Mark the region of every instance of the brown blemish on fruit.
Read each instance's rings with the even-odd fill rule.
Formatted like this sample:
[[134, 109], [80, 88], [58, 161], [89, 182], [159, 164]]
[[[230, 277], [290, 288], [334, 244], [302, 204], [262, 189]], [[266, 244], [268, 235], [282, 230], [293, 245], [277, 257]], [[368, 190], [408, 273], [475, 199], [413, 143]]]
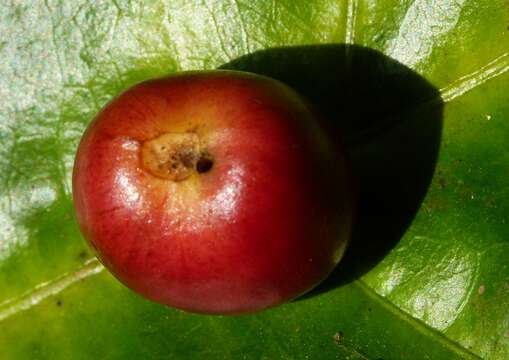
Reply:
[[161, 178], [178, 182], [186, 179], [196, 172], [201, 173], [209, 171], [212, 166], [213, 162], [212, 156], [206, 150], [202, 149], [198, 135], [194, 132], [187, 132], [185, 133], [165, 133], [153, 139], [144, 142], [141, 151], [141, 158], [143, 167], [153, 175]]

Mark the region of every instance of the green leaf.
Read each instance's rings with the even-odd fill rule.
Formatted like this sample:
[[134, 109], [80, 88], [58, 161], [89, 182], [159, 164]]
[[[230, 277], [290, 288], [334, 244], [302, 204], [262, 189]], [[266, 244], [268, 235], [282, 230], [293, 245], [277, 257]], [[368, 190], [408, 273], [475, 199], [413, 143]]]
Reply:
[[[509, 6], [505, 0], [443, 0], [183, 1], [7, 1], [0, 9], [0, 107], [0, 359], [157, 359], [161, 358], [254, 359], [508, 359], [509, 353], [509, 153], [506, 143], [509, 138]], [[300, 300], [254, 315], [238, 317], [217, 317], [188, 314], [146, 301], [122, 286], [97, 263], [78, 231], [71, 200], [70, 182], [75, 149], [86, 126], [107, 101], [135, 83], [179, 70], [221, 68], [241, 69], [266, 74], [285, 81], [305, 94], [324, 115], [324, 124], [336, 140], [346, 143], [359, 184], [359, 213], [350, 249], [336, 271], [322, 286]]]

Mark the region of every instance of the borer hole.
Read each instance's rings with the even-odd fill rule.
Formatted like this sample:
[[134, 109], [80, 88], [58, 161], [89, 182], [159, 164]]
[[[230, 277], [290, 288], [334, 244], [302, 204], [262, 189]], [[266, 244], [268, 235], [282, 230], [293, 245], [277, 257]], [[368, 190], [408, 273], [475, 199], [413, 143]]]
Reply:
[[213, 163], [212, 159], [206, 156], [201, 156], [199, 160], [197, 161], [196, 165], [196, 169], [198, 173], [203, 173], [207, 172], [212, 168], [213, 164]]

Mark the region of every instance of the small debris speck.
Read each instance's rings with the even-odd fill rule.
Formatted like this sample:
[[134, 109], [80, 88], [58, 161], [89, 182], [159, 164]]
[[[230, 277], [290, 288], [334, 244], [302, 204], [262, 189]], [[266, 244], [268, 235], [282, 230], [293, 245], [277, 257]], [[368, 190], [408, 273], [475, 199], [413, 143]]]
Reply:
[[478, 290], [479, 295], [482, 295], [485, 291], [485, 285], [481, 284]]
[[62, 304], [62, 301], [61, 300], [57, 300], [56, 304], [59, 308]]
[[445, 178], [441, 177], [439, 179], [439, 183], [440, 187], [442, 190], [446, 188], [447, 186], [447, 180], [446, 182]]
[[340, 330], [339, 332], [336, 332], [333, 337], [335, 343], [339, 345], [339, 343], [340, 345], [343, 339], [343, 334]]

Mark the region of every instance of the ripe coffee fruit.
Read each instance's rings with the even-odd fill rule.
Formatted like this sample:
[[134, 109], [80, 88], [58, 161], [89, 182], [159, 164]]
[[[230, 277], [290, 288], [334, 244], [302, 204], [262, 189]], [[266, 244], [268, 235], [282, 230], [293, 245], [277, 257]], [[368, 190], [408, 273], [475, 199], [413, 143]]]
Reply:
[[253, 312], [288, 301], [308, 291], [322, 281], [340, 260], [350, 235], [352, 216], [351, 185], [345, 158], [332, 143], [319, 126], [315, 115], [304, 99], [287, 86], [269, 78], [247, 73], [226, 71], [187, 72], [138, 84], [111, 101], [97, 116], [86, 131], [79, 146], [73, 174], [73, 197], [81, 230], [105, 266], [125, 285], [148, 298], [160, 303], [193, 312], [220, 314], [237, 314]]

